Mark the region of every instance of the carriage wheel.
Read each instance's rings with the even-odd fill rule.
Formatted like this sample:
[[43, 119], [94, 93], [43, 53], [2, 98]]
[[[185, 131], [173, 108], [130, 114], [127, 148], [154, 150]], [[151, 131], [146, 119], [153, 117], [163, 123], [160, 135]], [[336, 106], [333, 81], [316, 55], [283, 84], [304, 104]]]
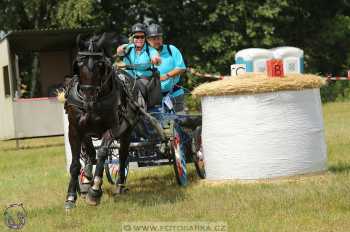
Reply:
[[[110, 154], [109, 153], [108, 158], [105, 163], [104, 166], [105, 171], [107, 179], [110, 184], [115, 185], [117, 181], [119, 173], [119, 167], [120, 169], [119, 160], [118, 149], [114, 148], [113, 147], [114, 144], [112, 144], [112, 148], [109, 150]], [[125, 170], [125, 175], [127, 179], [129, 167], [129, 164], [128, 161]]]
[[181, 135], [178, 130], [174, 127], [174, 137], [171, 143], [172, 145], [171, 151], [172, 151], [173, 164], [176, 178], [177, 181], [180, 186], [186, 186], [188, 182], [187, 177], [186, 163], [185, 154], [185, 145], [182, 140]]
[[87, 165], [86, 167], [85, 161], [84, 164], [80, 170], [80, 173], [78, 178], [79, 184], [79, 189], [78, 193], [83, 197], [87, 194], [88, 190], [91, 185], [92, 181], [92, 177], [93, 169], [92, 165], [90, 163], [89, 169]]
[[87, 164], [88, 155], [87, 155], [85, 147], [82, 144], [80, 156], [80, 161], [81, 167], [78, 179], [79, 188], [77, 193], [83, 197], [87, 194], [89, 187], [91, 186], [93, 174], [93, 168], [92, 164]]
[[205, 165], [204, 160], [203, 149], [202, 144], [201, 127], [199, 127], [194, 131], [192, 143], [193, 151], [193, 162], [194, 162], [197, 174], [201, 179], [205, 179], [206, 178]]
[[112, 156], [111, 158], [110, 156], [104, 165], [105, 173], [106, 173], [106, 177], [109, 183], [113, 185], [116, 183], [118, 177], [119, 171], [119, 158], [115, 156]]
[[[114, 185], [117, 183], [119, 172], [119, 158], [117, 157], [118, 158], [114, 158], [105, 163], [104, 167], [107, 179], [110, 184]], [[129, 163], [127, 163], [127, 165], [125, 169], [125, 178], [127, 178], [129, 170]]]

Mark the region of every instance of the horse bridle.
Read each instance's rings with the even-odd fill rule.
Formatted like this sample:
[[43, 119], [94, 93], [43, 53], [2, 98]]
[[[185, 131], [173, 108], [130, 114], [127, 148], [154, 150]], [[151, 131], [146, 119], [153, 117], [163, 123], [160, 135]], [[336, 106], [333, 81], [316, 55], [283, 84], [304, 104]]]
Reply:
[[[91, 52], [89, 51], [85, 52], [78, 52], [77, 60], [78, 62], [78, 67], [86, 63], [83, 61], [81, 61], [87, 57], [88, 59], [87, 64], [88, 70], [93, 71], [94, 66], [98, 63], [103, 63], [104, 66], [105, 64], [105, 76], [106, 76], [105, 80], [101, 79], [101, 82], [99, 86], [97, 86], [89, 84], [79, 84], [79, 88], [83, 90], [93, 89], [96, 93], [96, 97], [99, 95], [106, 85], [111, 77], [113, 73], [113, 66], [112, 66], [110, 61], [106, 58], [103, 52]], [[108, 69], [107, 70], [107, 66], [111, 67], [111, 69], [108, 74], [106, 73]], [[96, 61], [94, 61], [93, 57], [99, 57], [101, 58]]]

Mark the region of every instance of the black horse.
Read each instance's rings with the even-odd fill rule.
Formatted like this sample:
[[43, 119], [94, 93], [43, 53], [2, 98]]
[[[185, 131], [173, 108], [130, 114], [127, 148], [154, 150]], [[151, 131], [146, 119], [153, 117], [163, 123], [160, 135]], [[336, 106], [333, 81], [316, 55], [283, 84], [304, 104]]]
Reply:
[[[127, 159], [131, 133], [140, 116], [140, 112], [144, 112], [136, 100], [137, 94], [137, 89], [133, 87], [133, 80], [127, 73], [120, 70], [114, 70], [111, 60], [110, 37], [105, 33], [101, 36], [94, 36], [86, 40], [82, 40], [78, 35], [77, 41], [78, 47], [78, 52], [76, 60], [76, 74], [70, 83], [66, 88], [66, 95], [65, 110], [68, 115], [69, 127], [69, 131], [68, 135], [72, 153], [72, 162], [70, 168], [70, 178], [65, 205], [66, 210], [74, 207], [77, 197], [77, 193], [81, 190], [87, 193], [86, 198], [87, 203], [93, 205], [97, 205], [102, 195], [102, 188], [101, 190], [104, 164], [109, 147], [114, 140], [118, 139], [120, 146], [119, 153], [120, 165], [118, 178], [115, 193], [123, 193], [125, 190], [125, 168]], [[80, 157], [83, 147], [88, 157], [87, 162], [87, 167], [97, 164], [94, 175], [92, 173], [90, 168], [85, 177], [89, 180], [86, 184], [88, 188], [80, 188], [78, 178], [81, 168]], [[96, 153], [91, 137], [96, 137], [102, 140], [101, 146]]]

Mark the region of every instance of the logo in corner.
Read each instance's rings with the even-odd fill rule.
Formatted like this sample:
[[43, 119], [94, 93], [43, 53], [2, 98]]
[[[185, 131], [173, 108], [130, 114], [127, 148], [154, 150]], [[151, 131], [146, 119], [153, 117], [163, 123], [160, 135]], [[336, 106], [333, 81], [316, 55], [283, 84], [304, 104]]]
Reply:
[[26, 222], [27, 216], [26, 210], [25, 209], [23, 205], [23, 203], [14, 203], [16, 204], [11, 204], [7, 206], [4, 212], [4, 221], [8, 228], [18, 230], [23, 228]]

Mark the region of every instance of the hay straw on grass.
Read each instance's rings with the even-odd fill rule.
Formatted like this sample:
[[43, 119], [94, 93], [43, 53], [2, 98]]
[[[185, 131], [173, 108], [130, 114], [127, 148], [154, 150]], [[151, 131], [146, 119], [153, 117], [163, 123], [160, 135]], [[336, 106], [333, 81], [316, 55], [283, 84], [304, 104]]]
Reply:
[[315, 75], [309, 74], [289, 74], [282, 78], [277, 77], [271, 78], [264, 74], [251, 73], [247, 73], [237, 77], [216, 81], [209, 83], [203, 84], [194, 89], [191, 93], [195, 96], [213, 96], [236, 95], [254, 94], [261, 93], [281, 91], [292, 90], [301, 90], [306, 89], [319, 88], [324, 85], [326, 81], [320, 77]]

